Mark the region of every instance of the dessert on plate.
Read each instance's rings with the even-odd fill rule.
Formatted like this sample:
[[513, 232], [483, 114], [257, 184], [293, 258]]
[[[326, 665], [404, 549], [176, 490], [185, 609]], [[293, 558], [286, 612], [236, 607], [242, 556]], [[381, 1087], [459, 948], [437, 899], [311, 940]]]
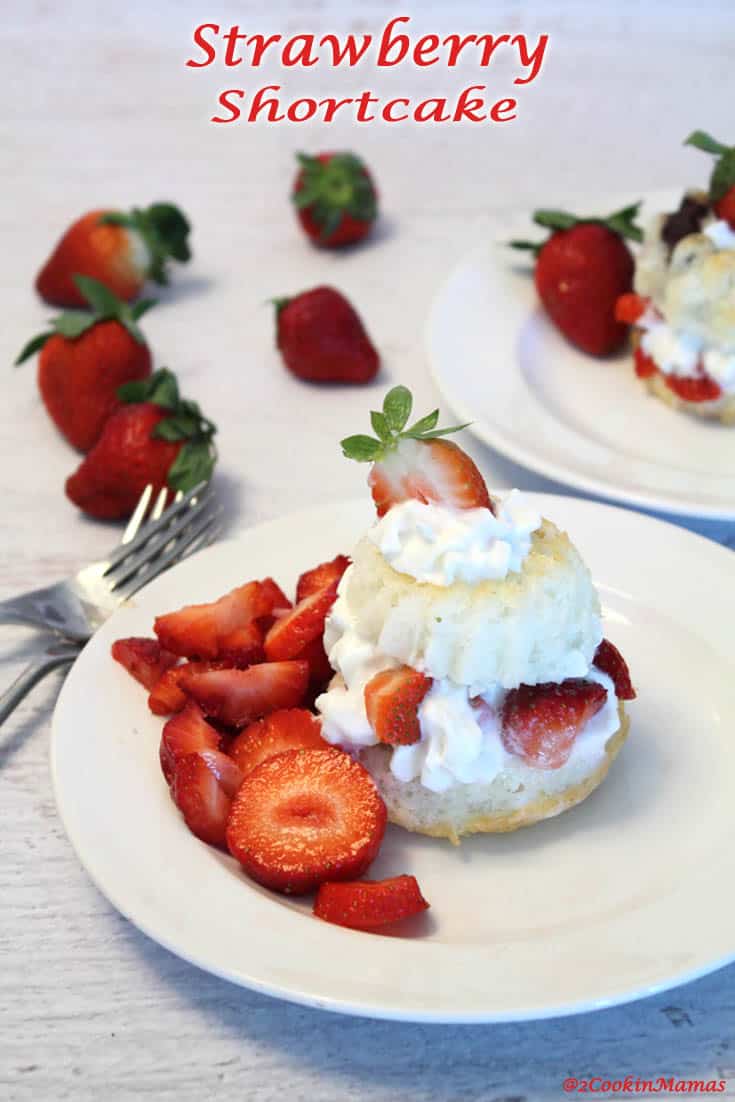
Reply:
[[583, 800], [601, 783], [629, 733], [623, 702], [635, 696], [624, 659], [602, 635], [600, 606], [591, 575], [567, 535], [529, 506], [517, 491], [493, 498], [472, 459], [445, 436], [465, 426], [437, 430], [438, 410], [407, 428], [412, 398], [404, 386], [388, 393], [382, 411], [370, 415], [376, 437], [354, 436], [342, 441], [345, 456], [372, 464], [369, 479], [378, 518], [355, 548], [326, 621], [324, 643], [335, 676], [315, 704], [322, 717], [322, 738], [356, 756], [371, 773], [386, 804], [390, 820], [416, 832], [458, 840], [465, 833], [510, 831], [560, 813]]
[[735, 423], [735, 147], [726, 147], [699, 130], [689, 136], [686, 142], [717, 157], [708, 190], [687, 190], [676, 211], [658, 214], [647, 227], [635, 271], [635, 294], [622, 296], [618, 303], [617, 318], [632, 324], [636, 373], [644, 380], [649, 391], [678, 410], [730, 424]]

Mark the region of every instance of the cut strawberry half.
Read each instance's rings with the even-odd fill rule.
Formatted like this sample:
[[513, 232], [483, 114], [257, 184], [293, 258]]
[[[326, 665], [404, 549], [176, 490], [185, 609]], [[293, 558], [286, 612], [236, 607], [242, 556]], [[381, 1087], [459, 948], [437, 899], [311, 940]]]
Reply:
[[270, 603], [270, 607], [269, 612], [292, 608], [292, 603], [272, 577], [266, 577], [260, 584], [262, 588], [261, 592], [263, 600]]
[[220, 661], [229, 663], [233, 666], [240, 668], [265, 661], [264, 638], [264, 633], [259, 621], [254, 621], [220, 638], [218, 644], [218, 655]]
[[321, 738], [321, 722], [308, 710], [295, 708], [278, 710], [248, 726], [234, 738], [227, 751], [245, 776], [265, 760], [285, 751], [296, 749], [325, 749], [329, 745]]
[[253, 581], [237, 588], [214, 602], [189, 606], [156, 618], [154, 625], [154, 630], [160, 642], [169, 650], [184, 657], [204, 659], [218, 658], [221, 644], [236, 631], [247, 626], [254, 620], [272, 613], [277, 593], [283, 595], [271, 578], [266, 583]]
[[309, 667], [306, 661], [285, 661], [254, 665], [245, 670], [228, 669], [186, 673], [181, 678], [182, 689], [199, 703], [205, 713], [233, 727], [241, 727], [273, 711], [284, 708], [299, 707], [306, 693], [309, 679]]
[[312, 593], [301, 600], [286, 614], [276, 619], [265, 638], [265, 652], [268, 661], [282, 661], [300, 656], [306, 646], [323, 635], [326, 617], [336, 598], [337, 582], [333, 581], [323, 588]]
[[419, 741], [421, 732], [418, 716], [418, 708], [432, 685], [432, 679], [408, 666], [403, 666], [383, 671], [374, 676], [365, 687], [364, 696], [368, 720], [378, 740], [391, 745], [407, 745]]
[[380, 881], [326, 882], [321, 884], [318, 890], [313, 910], [314, 915], [330, 923], [363, 931], [371, 931], [418, 914], [429, 908], [429, 903], [424, 899], [416, 879], [411, 875], [402, 875]]
[[220, 733], [207, 723], [201, 710], [195, 702], [189, 702], [183, 710], [169, 720], [163, 727], [159, 754], [161, 767], [165, 778], [170, 786], [173, 782], [176, 762], [185, 755], [205, 750], [220, 750], [222, 740]]
[[169, 669], [177, 662], [177, 657], [161, 646], [158, 640], [144, 637], [133, 637], [116, 640], [111, 646], [111, 655], [118, 662], [140, 683], [149, 691], [163, 675]]
[[507, 751], [517, 755], [530, 765], [544, 769], [557, 769], [564, 765], [570, 755], [575, 738], [590, 718], [602, 708], [607, 698], [607, 690], [598, 683], [581, 679], [569, 679], [563, 682], [523, 685], [507, 694], [503, 707], [501, 738]]
[[615, 306], [615, 320], [622, 323], [630, 325], [634, 325], [647, 310], [650, 300], [633, 292], [628, 292], [618, 297]]
[[326, 688], [334, 673], [324, 647], [323, 637], [319, 637], [311, 642], [300, 652], [299, 659], [307, 661], [309, 667], [310, 685], [313, 690], [318, 692]]
[[330, 561], [322, 563], [308, 571], [302, 573], [298, 580], [296, 592], [296, 599], [297, 603], [306, 597], [325, 588], [334, 583], [339, 583], [342, 576], [350, 564], [350, 560], [347, 556], [340, 554]]
[[384, 459], [374, 464], [368, 479], [378, 515], [382, 516], [393, 506], [409, 499], [461, 509], [482, 507], [494, 510], [484, 479], [472, 459], [454, 443], [441, 439], [422, 441], [408, 439], [400, 441], [397, 447], [388, 453]]
[[171, 715], [180, 711], [187, 702], [188, 698], [180, 684], [181, 677], [186, 673], [201, 672], [214, 669], [229, 668], [229, 664], [225, 662], [205, 662], [189, 661], [168, 669], [152, 688], [148, 698], [149, 709], [156, 715]]
[[339, 749], [323, 749], [290, 750], [264, 761], [245, 778], [233, 802], [227, 829], [227, 842], [231, 853], [238, 859], [249, 876], [265, 886], [284, 893], [305, 894], [324, 881], [350, 879], [361, 875], [376, 857], [386, 826], [386, 807], [366, 769]]
[[647, 378], [656, 374], [659, 370], [654, 360], [644, 352], [640, 346], [636, 346], [634, 353], [634, 363], [636, 375], [640, 378]]
[[682, 400], [694, 403], [717, 400], [722, 396], [722, 388], [713, 380], [703, 372], [697, 376], [687, 377], [664, 374], [664, 379], [668, 388]]
[[615, 693], [619, 700], [633, 700], [637, 695], [632, 683], [628, 666], [620, 651], [607, 639], [603, 639], [598, 647], [593, 660], [593, 665], [611, 678], [615, 687]]
[[177, 760], [172, 785], [172, 796], [190, 831], [203, 841], [222, 847], [226, 847], [226, 828], [233, 797], [242, 783], [242, 776], [236, 764], [226, 755], [216, 750], [204, 750], [184, 755]]

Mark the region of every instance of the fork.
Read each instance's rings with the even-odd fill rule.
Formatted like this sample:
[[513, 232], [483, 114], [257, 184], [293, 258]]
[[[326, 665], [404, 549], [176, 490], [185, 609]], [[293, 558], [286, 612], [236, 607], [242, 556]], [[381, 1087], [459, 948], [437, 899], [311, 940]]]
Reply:
[[23, 672], [0, 698], [0, 725], [39, 680], [54, 669], [73, 662], [82, 646], [117, 607], [168, 567], [216, 539], [221, 529], [222, 508], [213, 504], [209, 484], [202, 483], [184, 495], [179, 494], [171, 506], [165, 509], [167, 490], [161, 491], [150, 509], [153, 487], [147, 486], [140, 498], [119, 545], [107, 559], [90, 564], [69, 579], [0, 603], [0, 623], [27, 624], [52, 630], [61, 638]]

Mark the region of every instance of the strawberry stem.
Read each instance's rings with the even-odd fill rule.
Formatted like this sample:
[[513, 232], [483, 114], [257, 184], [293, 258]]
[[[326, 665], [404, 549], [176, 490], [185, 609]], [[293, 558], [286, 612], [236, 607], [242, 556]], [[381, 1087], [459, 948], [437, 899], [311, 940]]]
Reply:
[[439, 416], [438, 408], [405, 429], [414, 402], [411, 393], [405, 386], [400, 385], [393, 388], [385, 395], [382, 411], [371, 411], [370, 418], [376, 437], [360, 434], [344, 438], [341, 442], [343, 456], [359, 462], [379, 462], [391, 451], [395, 449], [401, 439], [427, 441], [455, 433], [467, 427], [468, 423], [440, 429], [436, 428]]
[[[638, 215], [641, 203], [636, 202], [604, 218], [594, 217], [580, 217], [564, 211], [549, 209], [539, 209], [533, 212], [532, 218], [534, 223], [551, 231], [550, 237], [555, 233], [565, 231], [582, 224], [595, 224], [604, 226], [622, 238], [640, 242], [643, 237], [642, 231], [635, 221]], [[515, 239], [508, 242], [508, 246], [519, 250], [530, 251], [536, 256], [549, 239], [548, 236], [545, 240], [537, 242]]]
[[688, 136], [684, 143], [700, 150], [714, 155], [717, 159], [710, 178], [709, 189], [709, 197], [712, 204], [720, 201], [735, 184], [735, 147], [729, 147], [719, 142], [704, 131], [697, 130]]

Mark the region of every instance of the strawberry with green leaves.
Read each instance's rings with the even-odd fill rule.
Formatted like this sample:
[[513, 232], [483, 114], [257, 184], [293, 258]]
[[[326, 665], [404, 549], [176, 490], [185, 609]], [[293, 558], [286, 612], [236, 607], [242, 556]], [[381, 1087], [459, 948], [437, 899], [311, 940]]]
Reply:
[[373, 464], [368, 479], [378, 515], [382, 516], [394, 505], [412, 499], [459, 509], [474, 508], [494, 508], [483, 477], [471, 458], [457, 445], [443, 438], [466, 427], [461, 425], [441, 429], [437, 427], [439, 415], [438, 409], [407, 427], [413, 404], [412, 395], [406, 387], [399, 385], [390, 390], [384, 400], [382, 411], [371, 411], [371, 423], [376, 436], [354, 435], [341, 440], [342, 451], [347, 458]]
[[711, 154], [717, 158], [710, 178], [709, 189], [709, 199], [718, 217], [728, 222], [731, 228], [735, 229], [735, 146], [727, 146], [719, 142], [704, 131], [698, 130], [691, 133], [684, 143]]
[[101, 518], [123, 518], [131, 514], [144, 488], [150, 483], [156, 492], [163, 488], [185, 492], [211, 477], [216, 458], [213, 440], [216, 428], [201, 412], [197, 403], [181, 398], [175, 376], [163, 367], [148, 379], [124, 384], [118, 390], [118, 396], [123, 404], [107, 421], [99, 439], [77, 470], [66, 482], [66, 496], [88, 515]]
[[516, 240], [510, 242], [511, 247], [532, 252], [536, 259], [534, 276], [537, 292], [551, 320], [571, 343], [592, 355], [605, 356], [621, 348], [627, 337], [627, 327], [615, 317], [615, 305], [620, 296], [633, 290], [634, 260], [625, 240], [642, 241], [642, 232], [635, 222], [640, 204], [636, 203], [605, 218], [579, 218], [564, 211], [538, 210], [533, 215], [534, 223], [551, 231], [550, 236], [543, 242]]
[[377, 215], [377, 193], [370, 174], [362, 161], [354, 153], [324, 153], [313, 156], [298, 154], [300, 170], [296, 178], [291, 197], [301, 224], [310, 240], [321, 246], [338, 247], [359, 242], [369, 233]]
[[188, 243], [190, 224], [182, 212], [171, 202], [157, 202], [145, 209], [135, 208], [128, 212], [97, 210], [87, 213], [70, 226], [55, 247], [36, 279], [36, 290], [45, 301], [54, 305], [69, 307], [85, 306], [85, 301], [74, 278], [78, 274], [94, 278], [105, 285], [121, 299], [129, 301], [138, 296], [147, 280], [167, 283], [166, 264], [170, 258], [185, 263], [191, 255]]
[[131, 307], [122, 301], [100, 282], [85, 276], [75, 276], [75, 283], [86, 306], [86, 310], [70, 310], [51, 320], [48, 329], [27, 343], [16, 360], [18, 365], [38, 351], [38, 388], [47, 411], [59, 430], [73, 446], [84, 452], [88, 451], [98, 439], [107, 420], [119, 406], [118, 389], [124, 383], [147, 378], [151, 373], [151, 354], [138, 324], [140, 317], [154, 304], [153, 300], [141, 300]]

